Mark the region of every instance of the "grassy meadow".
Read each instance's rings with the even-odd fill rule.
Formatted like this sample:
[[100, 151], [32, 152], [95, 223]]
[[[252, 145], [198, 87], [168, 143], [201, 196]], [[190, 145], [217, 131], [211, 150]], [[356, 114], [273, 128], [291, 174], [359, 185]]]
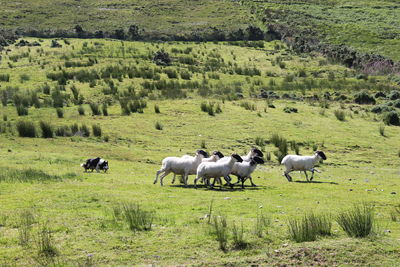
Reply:
[[[396, 266], [400, 250], [400, 186], [399, 182], [400, 142], [399, 127], [387, 123], [385, 112], [371, 112], [377, 105], [397, 115], [396, 91], [399, 87], [384, 76], [367, 76], [329, 61], [317, 54], [295, 55], [280, 42], [156, 43], [98, 40], [57, 39], [58, 47], [53, 47], [56, 40], [25, 38], [30, 44], [36, 41], [41, 45], [36, 47], [11, 46], [0, 54], [0, 97], [3, 104], [0, 108], [0, 205], [0, 264], [5, 266], [42, 265], [72, 266], [147, 265], [249, 265]], [[153, 182], [162, 159], [168, 156], [193, 155], [197, 149], [219, 150], [226, 155], [233, 153], [246, 154], [253, 145], [263, 150], [266, 164], [258, 167], [253, 176], [256, 187], [217, 187], [213, 190], [200, 186], [197, 190], [192, 187], [194, 176], [189, 176], [189, 187], [171, 183], [172, 175], [165, 177], [163, 187]], [[283, 170], [277, 159], [281, 151], [271, 141], [276, 135], [287, 140], [287, 153], [293, 154], [297, 148], [301, 155], [310, 155], [316, 150], [323, 150], [328, 159], [319, 165], [313, 182], [307, 183], [303, 173], [293, 172], [294, 182], [290, 183], [282, 176]], [[339, 214], [362, 204], [371, 206], [374, 222], [372, 234], [364, 238], [349, 237], [339, 224]], [[324, 225], [332, 224], [327, 233], [317, 235], [305, 242], [296, 242], [289, 233], [289, 224], [312, 213], [327, 219]], [[85, 159], [99, 156], [109, 160], [110, 170], [106, 173], [84, 173], [80, 165]], [[168, 52], [171, 62], [168, 66], [156, 65], [153, 58], [160, 51]], [[22, 137], [17, 125], [27, 126], [30, 121], [35, 127], [34, 137]], [[357, 93], [364, 91], [370, 104], [356, 104]], [[135, 214], [148, 223], [140, 229], [137, 222], [126, 214]], [[51, 133], [42, 138], [49, 127]]]

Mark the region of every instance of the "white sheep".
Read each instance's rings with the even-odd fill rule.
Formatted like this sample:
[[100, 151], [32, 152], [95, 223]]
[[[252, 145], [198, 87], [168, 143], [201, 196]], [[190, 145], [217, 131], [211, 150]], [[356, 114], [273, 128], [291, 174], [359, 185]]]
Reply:
[[197, 150], [195, 157], [168, 157], [162, 160], [162, 165], [161, 169], [157, 171], [155, 181], [154, 179], [154, 184], [156, 184], [158, 180], [158, 176], [163, 173], [160, 177], [160, 184], [163, 185], [163, 178], [171, 172], [175, 174], [182, 175], [185, 185], [187, 185], [187, 181], [188, 175], [197, 173], [192, 171], [201, 163], [203, 158], [208, 156], [206, 152], [202, 150]]
[[244, 188], [244, 182], [249, 178], [252, 186], [257, 186], [253, 183], [251, 175], [253, 173], [257, 166], [257, 164], [264, 164], [264, 160], [260, 157], [256, 156], [256, 157], [251, 158], [251, 160], [246, 162], [244, 161], [242, 162], [238, 162], [234, 164], [234, 168], [232, 168], [231, 174], [232, 174], [238, 177], [238, 181], [237, 183], [241, 182], [242, 184], [242, 188]]
[[292, 177], [289, 174], [290, 172], [295, 171], [304, 171], [307, 181], [309, 181], [308, 176], [306, 171], [311, 171], [312, 175], [310, 179], [311, 180], [313, 179], [314, 171], [319, 171], [314, 168], [315, 164], [322, 159], [325, 160], [327, 159], [326, 155], [321, 151], [316, 151], [314, 155], [312, 156], [286, 155], [282, 160], [281, 164], [284, 164], [286, 168], [284, 175], [288, 180], [290, 182], [292, 181]]
[[[202, 159], [202, 162], [215, 162], [223, 158], [225, 156], [219, 151], [213, 151], [211, 156]], [[192, 167], [194, 167], [190, 170], [190, 174], [188, 175], [195, 174], [196, 174], [198, 165], [193, 164]], [[181, 157], [184, 158], [192, 158], [194, 157], [189, 155], [185, 155]], [[176, 176], [175, 172], [173, 177], [172, 184], [174, 184]]]
[[229, 160], [222, 161], [220, 160], [216, 162], [203, 162], [198, 166], [197, 171], [196, 178], [194, 181], [194, 185], [196, 189], [197, 182], [199, 179], [203, 179], [204, 178], [207, 182], [211, 178], [217, 179], [220, 180], [220, 177], [224, 177], [224, 178], [228, 184], [232, 186], [230, 183], [230, 179], [229, 175], [231, 172], [233, 165], [237, 162], [241, 162], [244, 160], [237, 154], [232, 154], [229, 158]]

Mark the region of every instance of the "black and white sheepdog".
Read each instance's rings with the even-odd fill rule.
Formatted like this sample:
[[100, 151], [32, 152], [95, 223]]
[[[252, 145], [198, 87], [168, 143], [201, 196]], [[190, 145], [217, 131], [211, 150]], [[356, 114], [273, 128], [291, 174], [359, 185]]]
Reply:
[[85, 163], [81, 164], [81, 168], [82, 166], [85, 170], [86, 173], [89, 169], [93, 172], [93, 171], [95, 168], [97, 172], [101, 172], [99, 171], [102, 170], [106, 173], [109, 168], [108, 161], [105, 160], [101, 158], [97, 157], [98, 158], [91, 159], [87, 159]]

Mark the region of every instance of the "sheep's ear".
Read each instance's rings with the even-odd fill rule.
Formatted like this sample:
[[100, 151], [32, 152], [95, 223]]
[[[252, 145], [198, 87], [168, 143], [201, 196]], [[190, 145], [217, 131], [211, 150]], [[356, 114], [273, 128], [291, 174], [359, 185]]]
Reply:
[[260, 157], [254, 157], [253, 160], [258, 164], [264, 164], [264, 160]]
[[325, 154], [323, 154], [325, 153], [321, 151], [317, 151], [317, 154], [324, 160], [328, 159], [327, 158]]
[[234, 158], [239, 162], [243, 162], [243, 159], [237, 154], [233, 154], [232, 157]]
[[208, 157], [207, 151], [206, 153], [204, 150], [198, 150], [197, 153], [203, 155], [204, 157]]
[[262, 157], [263, 157], [263, 153], [258, 149], [254, 147], [252, 150], [254, 154], [255, 153], [257, 156]]
[[224, 156], [220, 151], [216, 151], [215, 150], [214, 155], [216, 155], [220, 158], [223, 158]]

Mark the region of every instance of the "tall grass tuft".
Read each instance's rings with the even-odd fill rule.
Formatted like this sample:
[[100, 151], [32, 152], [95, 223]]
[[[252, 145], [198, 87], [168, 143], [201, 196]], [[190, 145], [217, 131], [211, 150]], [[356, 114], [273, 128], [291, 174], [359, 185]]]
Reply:
[[36, 128], [33, 122], [27, 121], [18, 121], [16, 126], [17, 128], [18, 133], [20, 137], [29, 137], [33, 138], [37, 136]]
[[54, 134], [53, 128], [52, 127], [50, 123], [44, 121], [40, 121], [40, 123], [39, 123], [42, 133], [42, 138], [53, 138]]
[[244, 231], [243, 222], [240, 226], [239, 228], [234, 222], [231, 229], [233, 241], [233, 245], [235, 249], [243, 249], [247, 247], [248, 243], [245, 241], [244, 236]]
[[24, 247], [28, 245], [31, 238], [31, 234], [32, 226], [33, 225], [35, 221], [33, 213], [29, 210], [24, 210], [19, 214], [18, 223], [18, 230], [19, 244]]
[[102, 112], [104, 116], [108, 116], [108, 106], [106, 103], [102, 105]]
[[38, 234], [37, 242], [38, 250], [38, 255], [40, 256], [49, 257], [53, 257], [58, 255], [59, 253], [57, 249], [54, 244], [53, 236], [52, 236], [51, 232], [46, 225], [44, 225], [39, 229]]
[[60, 108], [56, 108], [56, 111], [58, 118], [63, 118], [64, 117], [64, 113], [63, 109], [59, 107]]
[[254, 233], [257, 237], [262, 238], [267, 229], [266, 229], [270, 224], [271, 223], [270, 218], [260, 211], [257, 215], [256, 221], [254, 227]]
[[317, 215], [313, 213], [309, 213], [300, 218], [293, 218], [288, 221], [288, 231], [290, 238], [296, 242], [300, 242], [315, 241], [318, 236], [324, 236], [331, 235], [331, 230], [332, 226], [331, 217], [327, 215]]
[[228, 250], [227, 249], [228, 237], [228, 227], [226, 219], [224, 216], [215, 216], [214, 219], [213, 225], [214, 233], [219, 244], [219, 248], [224, 251]]
[[155, 129], [159, 130], [163, 130], [163, 126], [160, 122], [156, 122], [155, 125]]
[[28, 114], [28, 108], [23, 106], [24, 105], [18, 105], [16, 108], [18, 116], [27, 116]]
[[94, 135], [96, 137], [101, 137], [102, 135], [102, 130], [100, 125], [99, 124], [96, 124], [92, 125], [93, 136]]
[[385, 137], [385, 128], [382, 124], [380, 127], [379, 125], [379, 132], [381, 136]]
[[204, 140], [202, 140], [200, 145], [202, 149], [206, 149], [207, 148], [206, 143], [206, 141]]
[[125, 203], [114, 209], [114, 216], [118, 219], [122, 218], [128, 225], [129, 229], [132, 231], [150, 231], [152, 228], [153, 222], [155, 218], [155, 213], [150, 211], [143, 210], [139, 204], [131, 203]]
[[255, 139], [255, 144], [260, 147], [263, 147], [266, 143], [264, 138], [259, 136], [258, 135]]
[[335, 117], [340, 121], [344, 121], [346, 120], [346, 116], [344, 111], [340, 110], [335, 110], [334, 113]]
[[101, 112], [98, 104], [96, 103], [90, 103], [90, 108], [92, 112], [92, 115], [101, 115]]
[[4, 181], [7, 182], [34, 182], [59, 181], [63, 179], [64, 178], [71, 178], [76, 177], [76, 173], [68, 173], [62, 176], [49, 174], [41, 170], [31, 169], [33, 168], [23, 169], [22, 170], [7, 168], [3, 168], [1, 173], [0, 174], [0, 182]]
[[160, 113], [160, 109], [158, 105], [156, 104], [155, 103], [154, 108], [155, 113]]
[[78, 112], [80, 116], [84, 116], [85, 114], [85, 110], [83, 106], [79, 106], [78, 108]]
[[373, 211], [373, 206], [366, 204], [356, 205], [351, 209], [344, 211], [340, 212], [337, 217], [336, 220], [341, 228], [346, 232], [348, 236], [353, 237], [361, 238], [366, 237], [374, 233], [375, 221]]

